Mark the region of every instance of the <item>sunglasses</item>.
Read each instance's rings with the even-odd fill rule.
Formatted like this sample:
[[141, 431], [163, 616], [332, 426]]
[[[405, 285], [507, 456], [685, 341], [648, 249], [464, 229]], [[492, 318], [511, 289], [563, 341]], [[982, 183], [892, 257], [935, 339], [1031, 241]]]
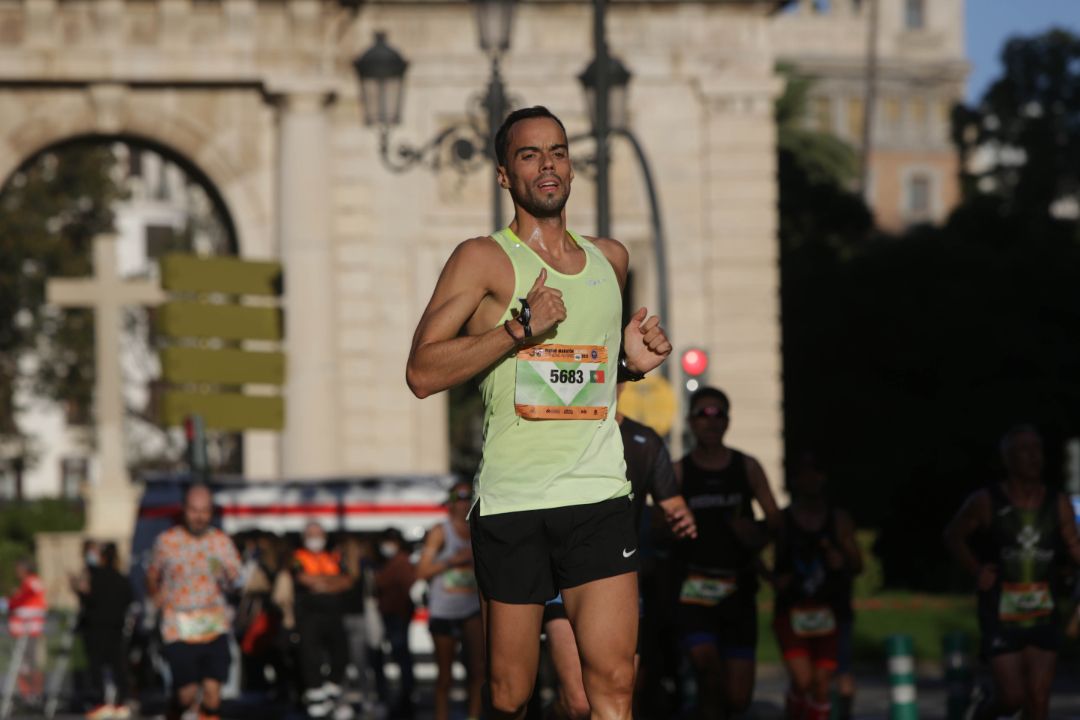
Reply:
[[474, 496], [473, 493], [469, 492], [461, 491], [462, 492], [450, 493], [450, 501], [461, 500], [472, 500]]
[[701, 408], [691, 413], [690, 417], [695, 419], [700, 418], [728, 418], [728, 412], [722, 408], [715, 406], [706, 406], [708, 407]]

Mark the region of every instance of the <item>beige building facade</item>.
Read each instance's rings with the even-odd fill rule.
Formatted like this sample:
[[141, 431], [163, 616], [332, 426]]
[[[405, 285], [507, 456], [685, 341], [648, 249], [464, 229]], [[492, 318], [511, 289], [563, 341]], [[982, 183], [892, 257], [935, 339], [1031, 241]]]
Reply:
[[[419, 143], [464, 115], [468, 99], [484, 87], [488, 64], [477, 48], [474, 8], [458, 2], [372, 2], [354, 9], [326, 0], [0, 0], [0, 179], [37, 153], [74, 137], [134, 138], [169, 149], [199, 169], [225, 203], [242, 257], [284, 262], [287, 370], [285, 431], [245, 433], [244, 472], [250, 478], [310, 478], [446, 471], [449, 457], [446, 394], [419, 402], [405, 388], [404, 368], [413, 329], [445, 260], [459, 241], [490, 230], [491, 172], [461, 176], [451, 169], [393, 174], [380, 161], [377, 132], [362, 123], [358, 83], [350, 64], [381, 30], [408, 59], [404, 120], [392, 137]], [[631, 69], [630, 125], [649, 155], [666, 226], [672, 313], [664, 322], [677, 348], [702, 347], [710, 353], [709, 381], [729, 391], [735, 409], [730, 441], [760, 458], [775, 485], [782, 484], [782, 402], [773, 102], [777, 94], [775, 2], [614, 3], [609, 9], [609, 48]], [[591, 6], [583, 3], [519, 3], [503, 73], [519, 104], [545, 104], [564, 118], [572, 134], [589, 129], [578, 75], [591, 58]], [[635, 303], [656, 307], [656, 282], [648, 204], [635, 156], [616, 141], [612, 174], [613, 234], [631, 247]], [[581, 171], [569, 205], [570, 224], [585, 233], [594, 231], [593, 182]]]
[[[967, 69], [964, 51], [964, 0], [800, 0], [773, 20], [774, 44], [779, 58], [813, 80], [806, 121], [809, 126], [833, 133], [861, 151], [864, 140], [864, 124], [870, 117], [870, 171], [864, 193], [880, 228], [896, 233], [913, 224], [943, 221], [959, 201], [959, 159], [950, 137], [951, 108], [962, 100]], [[872, 74], [875, 98], [871, 113], [867, 104], [869, 52], [876, 18], [876, 73]], [[876, 17], [869, 6], [877, 2]]]

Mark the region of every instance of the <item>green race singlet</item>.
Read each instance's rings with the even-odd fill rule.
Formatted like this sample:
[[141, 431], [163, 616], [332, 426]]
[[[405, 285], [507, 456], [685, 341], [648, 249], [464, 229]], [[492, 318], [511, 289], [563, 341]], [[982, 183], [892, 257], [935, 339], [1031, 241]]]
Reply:
[[618, 280], [608, 259], [593, 243], [571, 231], [570, 235], [586, 254], [585, 267], [573, 276], [555, 271], [507, 228], [491, 236], [509, 256], [515, 275], [514, 297], [498, 322], [504, 323], [530, 290], [542, 268], [548, 270], [546, 284], [561, 291], [568, 315], [557, 327], [492, 365], [481, 378], [480, 388], [485, 407], [483, 456], [476, 480], [481, 515], [589, 504], [631, 494], [625, 471], [621, 435], [615, 419], [617, 364], [622, 335], [622, 302]]

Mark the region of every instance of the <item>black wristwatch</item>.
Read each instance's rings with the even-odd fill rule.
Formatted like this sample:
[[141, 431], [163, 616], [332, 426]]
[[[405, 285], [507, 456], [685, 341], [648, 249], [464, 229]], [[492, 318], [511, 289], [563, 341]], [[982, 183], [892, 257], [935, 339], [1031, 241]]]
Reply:
[[645, 373], [637, 373], [630, 370], [627, 364], [627, 360], [625, 356], [621, 356], [618, 363], [617, 378], [617, 382], [622, 382], [626, 381], [633, 382], [637, 382], [645, 378]]
[[521, 305], [521, 309], [516, 319], [522, 326], [524, 330], [525, 338], [532, 337], [531, 324], [531, 308], [526, 298], [519, 298]]

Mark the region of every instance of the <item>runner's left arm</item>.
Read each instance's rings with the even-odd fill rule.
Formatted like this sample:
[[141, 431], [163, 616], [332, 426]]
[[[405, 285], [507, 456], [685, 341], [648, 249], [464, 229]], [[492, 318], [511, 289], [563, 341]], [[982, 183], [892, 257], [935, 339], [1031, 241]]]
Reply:
[[223, 585], [231, 591], [240, 579], [242, 565], [242, 561], [234, 543], [228, 536], [223, 533], [219, 537], [221, 541], [219, 546], [218, 555], [221, 565]]
[[775, 536], [781, 527], [782, 516], [773, 495], [763, 468], [759, 462], [754, 458], [747, 456], [747, 473], [749, 485], [754, 496], [765, 516], [765, 523], [770, 536]]
[[[635, 312], [624, 330], [622, 347], [628, 369], [635, 373], [644, 374], [658, 367], [672, 351], [672, 347], [657, 316], [648, 317], [646, 307], [641, 307]], [[624, 289], [629, 265], [629, 254], [625, 246], [612, 238], [593, 238], [593, 242], [604, 254], [611, 264], [619, 281], [620, 291]]]
[[848, 513], [841, 510], [836, 510], [836, 533], [840, 551], [844, 558], [844, 568], [854, 576], [861, 574], [864, 566], [861, 551], [857, 544], [854, 521]]
[[1077, 528], [1077, 522], [1071, 502], [1064, 493], [1058, 493], [1058, 501], [1059, 523], [1064, 544], [1066, 549], [1074, 563], [1080, 565], [1080, 533]]
[[658, 435], [649, 439], [655, 443], [656, 449], [647, 479], [647, 486], [653, 498], [661, 508], [672, 532], [678, 538], [697, 538], [696, 521], [692, 512], [681, 495], [670, 455]]

